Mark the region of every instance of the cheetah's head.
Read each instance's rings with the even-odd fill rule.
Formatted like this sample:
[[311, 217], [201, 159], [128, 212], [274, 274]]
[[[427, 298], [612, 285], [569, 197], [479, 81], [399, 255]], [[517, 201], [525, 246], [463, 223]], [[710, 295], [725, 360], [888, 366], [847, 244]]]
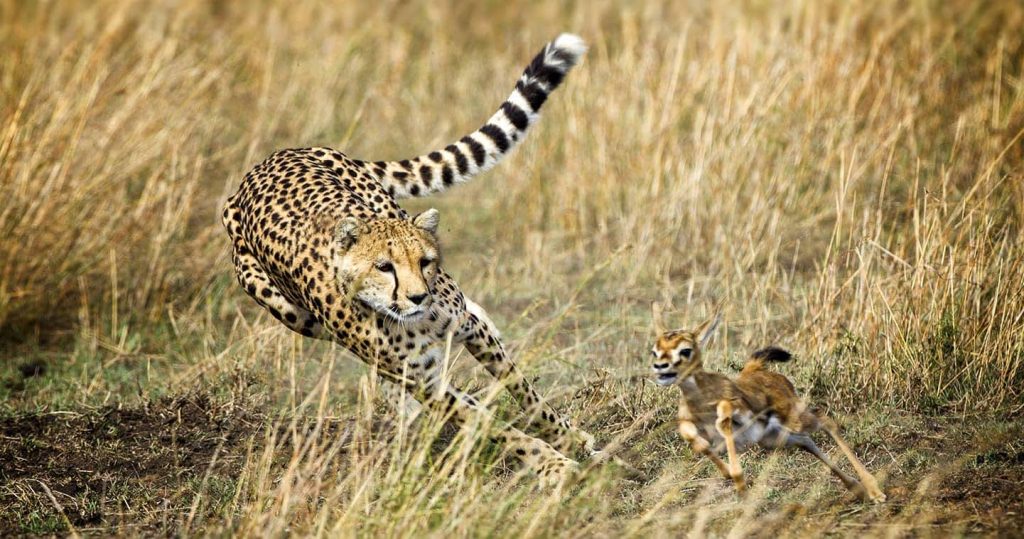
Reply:
[[401, 322], [415, 322], [423, 318], [429, 310], [433, 298], [434, 284], [439, 271], [440, 252], [436, 233], [440, 216], [436, 209], [429, 209], [410, 220], [398, 219], [379, 219], [364, 221], [354, 217], [346, 217], [336, 227], [335, 236], [341, 247], [335, 261], [337, 277], [351, 298], [378, 313]]

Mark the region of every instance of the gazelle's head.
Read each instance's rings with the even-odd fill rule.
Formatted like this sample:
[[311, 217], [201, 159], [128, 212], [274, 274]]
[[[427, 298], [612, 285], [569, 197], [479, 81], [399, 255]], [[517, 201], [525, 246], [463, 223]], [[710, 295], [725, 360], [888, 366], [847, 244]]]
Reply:
[[657, 385], [670, 386], [702, 369], [701, 348], [706, 345], [719, 323], [719, 318], [717, 314], [693, 329], [680, 329], [670, 330], [665, 326], [660, 305], [655, 302], [652, 307], [655, 328], [657, 335], [652, 352], [652, 369]]

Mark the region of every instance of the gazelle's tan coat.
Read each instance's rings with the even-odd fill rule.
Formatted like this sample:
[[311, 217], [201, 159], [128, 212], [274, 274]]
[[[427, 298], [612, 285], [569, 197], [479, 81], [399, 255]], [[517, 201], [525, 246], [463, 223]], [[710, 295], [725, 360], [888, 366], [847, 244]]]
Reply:
[[[825, 464], [847, 487], [862, 497], [877, 502], [887, 499], [876, 481], [840, 436], [836, 424], [823, 415], [807, 408], [799, 398], [792, 383], [784, 375], [765, 369], [765, 361], [788, 361], [790, 353], [777, 348], [767, 348], [754, 352], [738, 377], [734, 380], [724, 375], [703, 370], [701, 350], [715, 330], [719, 319], [708, 320], [693, 330], [666, 330], [662, 322], [660, 308], [654, 304], [654, 318], [658, 336], [652, 352], [654, 358], [652, 368], [658, 385], [678, 387], [682, 394], [678, 414], [679, 434], [690, 443], [695, 451], [708, 457], [725, 477], [731, 479], [739, 491], [745, 491], [746, 485], [738, 455], [755, 444], [770, 448], [796, 447], [813, 455]], [[823, 429], [831, 436], [855, 470], [859, 481], [839, 469], [816, 445], [809, 434]], [[722, 461], [719, 455], [724, 449], [729, 463]]]

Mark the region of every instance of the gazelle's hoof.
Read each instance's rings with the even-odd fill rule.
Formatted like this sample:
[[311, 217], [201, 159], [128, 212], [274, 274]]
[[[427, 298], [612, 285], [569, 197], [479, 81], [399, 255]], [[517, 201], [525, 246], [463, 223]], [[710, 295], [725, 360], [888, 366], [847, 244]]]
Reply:
[[860, 499], [865, 502], [884, 503], [887, 498], [886, 494], [876, 485], [869, 485], [865, 486], [859, 483], [855, 482], [850, 488], [853, 493]]
[[876, 480], [872, 477], [866, 477], [859, 492], [863, 500], [878, 503], [886, 502], [887, 496], [878, 485]]

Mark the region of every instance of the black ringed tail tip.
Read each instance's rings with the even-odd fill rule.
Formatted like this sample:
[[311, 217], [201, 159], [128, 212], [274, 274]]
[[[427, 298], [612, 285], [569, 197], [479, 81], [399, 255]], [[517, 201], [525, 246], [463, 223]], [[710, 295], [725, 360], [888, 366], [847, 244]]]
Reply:
[[436, 150], [412, 159], [376, 163], [375, 173], [384, 186], [396, 199], [426, 195], [442, 191], [452, 185], [464, 182], [494, 166], [522, 140], [530, 126], [536, 122], [541, 108], [551, 93], [561, 84], [569, 70], [576, 65], [587, 50], [587, 46], [579, 36], [563, 33], [546, 45], [528, 64], [511, 93], [482, 127], [440, 150]]

